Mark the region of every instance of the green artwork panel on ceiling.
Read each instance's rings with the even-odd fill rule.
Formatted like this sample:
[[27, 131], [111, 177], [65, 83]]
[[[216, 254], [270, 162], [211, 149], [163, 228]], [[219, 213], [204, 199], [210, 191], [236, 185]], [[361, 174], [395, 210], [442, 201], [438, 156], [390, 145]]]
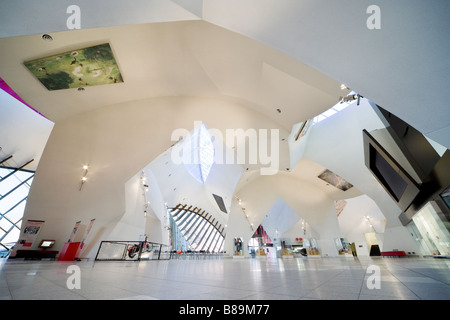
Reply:
[[55, 90], [75, 88], [108, 84], [121, 83], [123, 79], [109, 43], [107, 43], [86, 48], [79, 49], [25, 62], [25, 65], [48, 90]]

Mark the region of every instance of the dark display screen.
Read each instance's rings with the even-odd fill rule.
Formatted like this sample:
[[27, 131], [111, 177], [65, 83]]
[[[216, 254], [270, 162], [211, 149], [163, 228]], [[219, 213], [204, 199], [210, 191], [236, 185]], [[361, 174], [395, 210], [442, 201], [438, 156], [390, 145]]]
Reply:
[[381, 182], [391, 194], [398, 202], [407, 187], [407, 183], [393, 167], [388, 163], [384, 157], [380, 154], [372, 147], [371, 153], [373, 156], [372, 161], [372, 170], [377, 176]]

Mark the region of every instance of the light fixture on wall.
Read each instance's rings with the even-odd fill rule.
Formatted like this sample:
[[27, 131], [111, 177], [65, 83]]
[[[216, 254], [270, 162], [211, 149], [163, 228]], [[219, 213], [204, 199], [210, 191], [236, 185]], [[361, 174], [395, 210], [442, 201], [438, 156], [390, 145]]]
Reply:
[[245, 217], [245, 218], [249, 224], [250, 227], [252, 231], [255, 231], [254, 226], [254, 224], [250, 222], [250, 218], [248, 214], [248, 210], [247, 212], [245, 211], [246, 209], [247, 208], [243, 207], [242, 199], [241, 199], [237, 196], [235, 196], [235, 198], [238, 202], [239, 206], [240, 206], [243, 213]]
[[149, 190], [149, 186], [148, 184], [146, 175], [144, 171], [142, 171], [140, 177], [140, 181], [142, 193], [144, 204], [144, 217], [148, 217], [150, 208], [150, 203], [147, 199], [147, 193]]
[[149, 191], [148, 190], [147, 178], [145, 172], [143, 171], [142, 170], [140, 178], [141, 182], [142, 189], [144, 197], [145, 197], [145, 192]]
[[147, 201], [144, 205], [144, 217], [147, 217], [148, 216], [149, 206], [150, 208], [150, 203], [148, 202]]
[[89, 167], [88, 165], [84, 165], [83, 168], [83, 175], [81, 179], [80, 190], [79, 188], [80, 192], [84, 184], [87, 180], [87, 176]]
[[375, 228], [370, 220], [370, 216], [363, 216], [369, 225], [372, 230], [376, 233], [376, 232]]

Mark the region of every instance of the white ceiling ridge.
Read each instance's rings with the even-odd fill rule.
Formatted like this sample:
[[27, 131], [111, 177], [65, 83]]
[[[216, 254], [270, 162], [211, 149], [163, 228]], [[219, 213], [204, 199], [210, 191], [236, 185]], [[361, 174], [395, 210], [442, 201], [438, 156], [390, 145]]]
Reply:
[[[203, 7], [202, 0], [181, 1], [177, 0], [166, 1], [154, 0], [136, 0], [124, 2], [119, 0], [98, 0], [94, 3], [89, 0], [79, 0], [76, 4], [80, 13], [78, 18], [73, 10], [69, 10], [70, 5], [64, 2], [56, 2], [52, 0], [43, 0], [38, 3], [24, 0], [18, 0], [11, 3], [0, 3], [0, 18], [2, 25], [0, 32], [0, 39], [5, 38], [41, 34], [49, 34], [69, 30], [70, 25], [67, 21], [72, 18], [79, 19], [81, 29], [88, 29], [139, 24], [194, 20], [199, 20], [203, 13]], [[19, 17], [27, 18], [26, 25]], [[102, 7], [109, 10], [97, 10]]]
[[193, 14], [199, 18], [202, 18], [203, 14], [203, 0], [187, 0], [189, 1], [183, 0], [171, 0], [171, 2], [172, 2], [183, 8]]
[[[344, 6], [340, 4], [328, 4], [330, 10], [323, 10], [320, 4], [306, 4], [303, 0], [295, 3], [288, 2], [266, 3], [262, 6], [253, 6], [254, 2], [244, 2], [228, 1], [224, 2], [204, 2], [201, 11], [204, 20], [268, 44], [313, 67], [329, 76], [352, 85], [356, 91], [364, 92], [363, 88], [371, 88], [367, 95], [399, 116], [421, 131], [426, 130], [430, 137], [444, 146], [449, 147], [445, 116], [439, 119], [438, 114], [444, 114], [441, 107], [432, 120], [427, 119], [414, 96], [426, 90], [424, 83], [429, 88], [442, 87], [430, 79], [414, 82], [423, 89], [417, 91], [410, 81], [398, 90], [404, 98], [396, 103], [389, 103], [389, 91], [389, 84], [381, 82], [375, 75], [366, 80], [353, 71], [370, 60], [364, 53], [379, 45], [385, 34], [389, 34], [387, 45], [398, 37], [402, 40], [402, 46], [391, 52], [395, 58], [412, 46], [417, 46], [417, 39], [425, 39], [424, 48], [430, 47], [430, 41], [444, 36], [443, 19], [445, 10], [439, 10], [443, 2], [424, 3], [424, 7], [418, 6], [407, 11], [411, 16], [406, 16], [397, 3], [384, 2], [383, 9], [389, 11], [400, 13], [395, 17], [384, 15], [384, 20], [392, 28], [405, 32], [411, 29], [406, 25], [399, 29], [399, 25], [414, 23], [414, 38], [407, 34], [398, 33], [392, 38], [392, 33], [387, 30], [368, 31], [365, 27], [362, 19], [345, 20], [345, 24], [336, 24], [332, 30], [328, 26], [348, 15], [348, 11], [365, 13], [366, 5], [358, 1], [353, 1]], [[108, 16], [96, 11], [95, 21], [88, 15], [84, 16], [83, 28], [96, 28], [111, 25], [113, 20], [115, 25], [121, 25], [167, 21], [198, 20], [201, 4], [199, 0], [181, 4], [171, 1], [163, 4], [158, 1], [135, 0], [132, 6], [117, 0], [110, 0], [107, 4], [111, 10], [104, 11]], [[51, 0], [27, 3], [23, 0], [18, 0], [1, 6], [0, 17], [4, 23], [0, 37], [6, 37], [67, 30], [64, 19], [53, 13], [58, 10], [64, 13], [68, 5], [64, 3], [55, 4]], [[367, 39], [375, 37], [376, 42], [367, 40], [367, 49], [363, 44], [359, 49], [364, 60], [352, 58], [355, 52], [346, 51], [347, 57], [344, 61], [352, 61], [353, 68], [344, 69], [347, 63], [335, 64], [340, 58], [339, 45], [346, 46], [347, 42], [332, 36], [336, 34], [346, 34], [346, 31], [355, 38]], [[318, 42], [311, 41], [301, 27], [310, 27], [317, 24], [317, 33], [325, 37], [319, 37]], [[425, 10], [436, 17], [425, 22], [433, 21], [431, 26], [421, 29], [423, 19], [413, 19], [421, 16]], [[332, 57], [324, 63], [320, 59], [326, 51], [326, 46], [336, 44]], [[440, 61], [431, 59], [420, 67], [436, 71], [436, 64]], [[438, 47], [433, 51], [444, 58], [446, 50], [441, 42], [433, 43]], [[381, 73], [383, 69], [382, 65], [373, 64], [367, 72]], [[86, 0], [81, 0], [78, 5], [82, 8], [89, 8], [92, 3]], [[319, 42], [322, 50], [314, 55], [310, 52], [317, 47]], [[446, 91], [434, 90], [442, 93], [442, 97], [436, 100], [446, 101]], [[446, 83], [446, 76], [435, 76], [442, 84]], [[23, 24], [21, 19], [16, 19], [22, 15], [28, 18], [27, 24]], [[353, 28], [357, 20], [363, 22], [361, 28]], [[407, 79], [399, 69], [395, 74]], [[292, 34], [298, 35], [298, 41], [292, 41]], [[303, 44], [310, 44], [303, 50], [299, 50]], [[411, 113], [408, 109], [414, 109], [418, 115]], [[408, 111], [402, 110], [400, 106], [407, 106]], [[396, 68], [408, 66], [406, 62]], [[49, 6], [53, 10], [51, 16], [48, 10]], [[286, 19], [278, 19], [282, 13]], [[432, 28], [440, 25], [440, 29], [435, 30]], [[437, 131], [434, 127], [445, 128]], [[411, 55], [413, 61], [418, 57]], [[300, 15], [293, 15], [297, 10]], [[433, 31], [433, 37], [428, 35]], [[288, 32], [292, 30], [299, 32]]]

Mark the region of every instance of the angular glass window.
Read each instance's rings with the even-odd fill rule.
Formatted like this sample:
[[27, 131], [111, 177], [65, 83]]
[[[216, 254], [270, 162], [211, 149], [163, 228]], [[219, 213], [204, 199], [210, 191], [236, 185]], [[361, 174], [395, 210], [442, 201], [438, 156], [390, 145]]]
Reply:
[[[347, 100], [338, 102], [337, 104], [322, 113], [314, 118], [313, 119], [313, 123], [317, 123], [328, 118], [332, 116], [338, 112], [341, 111], [346, 108], [351, 104], [353, 103], [353, 100]], [[357, 94], [353, 91], [347, 96], [356, 96]]]
[[[189, 250], [196, 252], [219, 252], [223, 250], [224, 236], [220, 227], [222, 226], [217, 227], [217, 222], [214, 223], [215, 218], [210, 222], [211, 216], [207, 213], [203, 212], [199, 209], [198, 211], [183, 208], [179, 210], [176, 208], [172, 209], [168, 209], [170, 219], [172, 246], [175, 251], [182, 250], [182, 251]], [[187, 223], [184, 221], [190, 221]]]
[[214, 161], [214, 145], [210, 135], [205, 125], [203, 124], [197, 127], [191, 135], [187, 138], [183, 147], [183, 162], [190, 174], [201, 183], [205, 183], [209, 174]]
[[22, 219], [30, 187], [35, 173], [30, 171], [25, 171], [2, 167], [0, 167], [0, 257], [4, 257], [8, 256], [10, 249], [17, 241], [19, 237]]

